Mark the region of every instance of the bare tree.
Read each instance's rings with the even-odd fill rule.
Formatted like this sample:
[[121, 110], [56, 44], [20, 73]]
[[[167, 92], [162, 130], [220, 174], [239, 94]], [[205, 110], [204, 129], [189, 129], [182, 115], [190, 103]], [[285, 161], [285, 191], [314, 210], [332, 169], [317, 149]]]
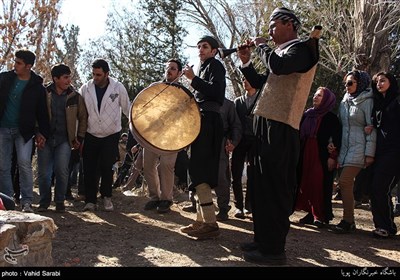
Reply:
[[[257, 36], [263, 34], [264, 17], [270, 9], [273, 1], [253, 0], [232, 1], [224, 0], [183, 0], [186, 4], [184, 11], [186, 21], [192, 24], [198, 25], [203, 29], [207, 31], [215, 37], [219, 42], [222, 48], [234, 48], [247, 39], [252, 36]], [[238, 62], [236, 56], [227, 56], [224, 60], [228, 75], [230, 81], [233, 89], [234, 96], [240, 96], [242, 91], [241, 84], [241, 75], [236, 66]]]
[[[326, 78], [319, 79], [319, 75], [326, 77], [337, 77], [331, 80], [339, 80], [345, 72], [353, 68], [363, 69], [372, 74], [380, 70], [388, 70], [390, 64], [395, 58], [399, 51], [400, 1], [396, 0], [359, 0], [355, 1], [319, 0], [297, 1], [293, 0], [279, 1], [269, 1], [245, 0], [239, 1], [217, 0], [185, 0], [185, 8], [186, 20], [190, 23], [195, 24], [207, 31], [217, 38], [222, 46], [228, 48], [234, 47], [248, 37], [261, 35], [268, 36], [264, 27], [267, 27], [269, 15], [275, 7], [285, 6], [295, 11], [302, 23], [300, 37], [305, 39], [314, 25], [323, 25], [323, 36], [320, 41], [320, 69], [317, 73], [317, 80], [327, 82]], [[238, 63], [235, 56], [230, 56], [224, 60], [236, 97], [240, 94], [240, 86], [237, 82], [240, 76], [236, 67]], [[340, 92], [340, 86], [337, 81], [332, 81], [333, 90]]]
[[355, 1], [355, 12], [354, 21], [356, 22], [354, 35], [355, 37], [355, 66], [358, 68], [373, 74], [383, 70], [387, 71], [389, 69], [390, 61], [393, 51], [392, 47], [389, 40], [390, 33], [400, 24], [400, 1], [368, 0], [361, 0], [359, 1]]
[[58, 17], [60, 6], [60, 0], [22, 0], [18, 1], [12, 0], [1, 0], [0, 21], [0, 35], [2, 39], [2, 43], [0, 46], [0, 70], [12, 69], [13, 63], [11, 59], [16, 49], [23, 48], [31, 49], [37, 55], [37, 60], [35, 64], [35, 69], [45, 76], [49, 77], [50, 66], [53, 62], [53, 56], [57, 48], [56, 39], [59, 35]]
[[320, 24], [324, 27], [324, 31], [320, 46], [321, 48], [321, 56], [320, 65], [331, 72], [341, 75], [345, 72], [353, 68], [361, 69], [373, 74], [381, 70], [388, 70], [391, 58], [394, 54], [398, 43], [389, 40], [391, 33], [397, 30], [400, 23], [400, 1], [386, 0], [370, 0], [344, 1], [328, 0], [324, 1], [314, 0], [309, 0], [306, 5], [298, 5], [297, 8], [308, 21], [309, 28], [312, 22]]

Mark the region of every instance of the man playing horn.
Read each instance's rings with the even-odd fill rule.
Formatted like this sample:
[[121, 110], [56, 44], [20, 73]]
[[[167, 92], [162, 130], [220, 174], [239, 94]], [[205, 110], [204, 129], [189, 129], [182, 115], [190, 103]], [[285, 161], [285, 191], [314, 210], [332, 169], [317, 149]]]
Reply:
[[[296, 167], [298, 162], [300, 149], [299, 136], [299, 124], [313, 80], [318, 59], [318, 49], [305, 42], [300, 41], [297, 34], [300, 22], [293, 12], [285, 8], [277, 8], [272, 13], [269, 24], [269, 33], [277, 47], [274, 51], [266, 43], [266, 38], [256, 38], [245, 44], [250, 45], [255, 44], [257, 53], [265, 64], [269, 73], [266, 83], [262, 92], [256, 103], [254, 111], [255, 117], [255, 133], [257, 139], [255, 165], [255, 184], [251, 194], [254, 226], [254, 242], [242, 244], [241, 248], [244, 252], [244, 260], [251, 262], [277, 265], [286, 263], [285, 244], [290, 225], [289, 216], [292, 214], [296, 190]], [[239, 49], [238, 53], [242, 63], [241, 70], [245, 77], [253, 87], [258, 88], [265, 80], [265, 75], [258, 75], [250, 60], [250, 47]]]

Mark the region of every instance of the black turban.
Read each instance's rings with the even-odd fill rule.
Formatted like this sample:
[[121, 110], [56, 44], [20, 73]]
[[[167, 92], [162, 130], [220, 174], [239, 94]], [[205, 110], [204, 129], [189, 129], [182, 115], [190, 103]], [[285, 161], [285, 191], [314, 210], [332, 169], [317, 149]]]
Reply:
[[275, 20], [291, 21], [293, 24], [296, 30], [298, 30], [301, 24], [299, 20], [293, 12], [294, 11], [292, 11], [288, 9], [283, 7], [281, 8], [276, 8], [272, 13], [270, 17], [270, 21]]

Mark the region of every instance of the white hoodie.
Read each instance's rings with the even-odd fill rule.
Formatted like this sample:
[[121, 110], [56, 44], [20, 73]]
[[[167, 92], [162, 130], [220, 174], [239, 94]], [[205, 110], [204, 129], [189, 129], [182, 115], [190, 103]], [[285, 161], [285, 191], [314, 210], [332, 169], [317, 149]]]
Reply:
[[81, 87], [79, 91], [83, 98], [84, 98], [88, 113], [88, 125], [87, 132], [98, 138], [103, 138], [121, 131], [122, 128], [121, 123], [121, 109], [126, 117], [129, 117], [129, 113], [131, 104], [127, 91], [121, 82], [109, 77], [109, 84], [102, 100], [99, 113], [95, 87], [92, 79]]

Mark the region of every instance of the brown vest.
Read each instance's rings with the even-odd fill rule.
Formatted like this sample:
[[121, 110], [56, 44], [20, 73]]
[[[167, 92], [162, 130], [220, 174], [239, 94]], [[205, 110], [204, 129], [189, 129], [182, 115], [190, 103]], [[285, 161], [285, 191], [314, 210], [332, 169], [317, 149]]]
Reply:
[[[303, 42], [310, 48], [314, 65], [311, 69], [304, 73], [299, 73], [297, 72], [286, 75], [277, 75], [271, 72], [268, 76], [265, 86], [257, 102], [253, 112], [256, 115], [269, 119], [284, 123], [298, 130], [301, 118], [303, 114], [304, 110], [314, 77], [319, 56], [318, 47], [318, 36], [314, 36]], [[286, 52], [293, 44], [283, 49], [282, 52]]]
[[269, 74], [266, 84], [256, 105], [254, 110], [254, 114], [269, 119], [281, 122], [287, 124], [296, 129], [299, 129], [300, 122], [311, 87], [317, 66], [315, 64], [307, 73], [294, 73], [287, 75], [276, 75], [272, 73]]

